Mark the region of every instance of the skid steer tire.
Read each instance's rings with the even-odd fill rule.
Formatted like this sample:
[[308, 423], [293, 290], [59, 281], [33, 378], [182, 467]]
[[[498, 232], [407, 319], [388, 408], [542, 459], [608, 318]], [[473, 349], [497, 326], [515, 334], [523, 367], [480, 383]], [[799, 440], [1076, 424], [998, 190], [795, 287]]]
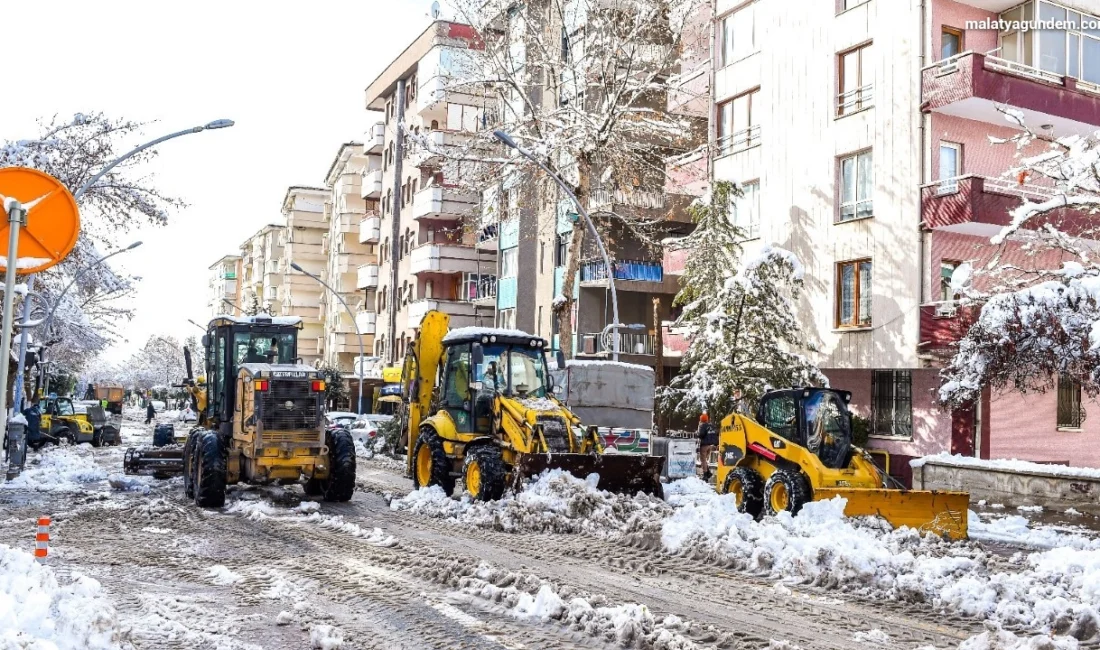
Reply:
[[221, 443], [216, 434], [212, 432], [205, 432], [198, 440], [196, 479], [194, 488], [196, 505], [203, 508], [215, 508], [224, 506], [226, 487], [226, 462], [222, 449]]
[[319, 479], [309, 478], [303, 485], [303, 491], [306, 496], [316, 497], [324, 495], [324, 488], [323, 481]]
[[93, 432], [91, 443], [92, 446], [97, 448], [103, 445], [102, 436], [102, 429]]
[[329, 451], [329, 478], [322, 483], [324, 501], [348, 502], [354, 494], [356, 475], [356, 458], [354, 442], [348, 431], [340, 429], [332, 432], [328, 437], [327, 444]]
[[793, 515], [797, 514], [802, 507], [811, 497], [808, 483], [803, 475], [799, 471], [791, 469], [777, 469], [769, 478], [764, 489], [764, 501], [767, 514], [773, 516], [782, 511], [787, 511]]
[[454, 489], [454, 478], [450, 475], [451, 463], [447, 456], [441, 438], [430, 428], [423, 428], [413, 448], [413, 481], [415, 489], [437, 485], [441, 487], [448, 496], [452, 496]]
[[727, 474], [721, 491], [725, 494], [735, 494], [738, 511], [752, 516], [758, 519], [764, 510], [765, 498], [764, 499], [765, 485], [764, 480], [756, 470], [745, 467], [736, 467]]
[[463, 472], [465, 489], [473, 499], [481, 501], [490, 501], [500, 499], [503, 495], [505, 488], [505, 470], [500, 451], [487, 445], [481, 445], [467, 450]]

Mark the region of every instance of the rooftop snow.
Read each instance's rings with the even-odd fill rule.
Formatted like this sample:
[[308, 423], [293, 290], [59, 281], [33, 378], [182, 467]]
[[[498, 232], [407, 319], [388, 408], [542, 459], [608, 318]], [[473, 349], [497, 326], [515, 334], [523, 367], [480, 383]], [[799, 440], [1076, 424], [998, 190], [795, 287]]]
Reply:
[[247, 317], [237, 317], [223, 314], [216, 317], [216, 319], [223, 319], [231, 321], [235, 323], [244, 324], [269, 324], [265, 322], [257, 322], [256, 318], [270, 318], [270, 324], [275, 325], [296, 325], [302, 322], [302, 318], [295, 316], [275, 316], [265, 317], [261, 316]]
[[487, 336], [512, 337], [519, 338], [540, 338], [519, 330], [481, 327], [464, 327], [451, 330], [443, 339], [443, 343], [447, 343], [454, 340], [470, 338], [479, 338]]

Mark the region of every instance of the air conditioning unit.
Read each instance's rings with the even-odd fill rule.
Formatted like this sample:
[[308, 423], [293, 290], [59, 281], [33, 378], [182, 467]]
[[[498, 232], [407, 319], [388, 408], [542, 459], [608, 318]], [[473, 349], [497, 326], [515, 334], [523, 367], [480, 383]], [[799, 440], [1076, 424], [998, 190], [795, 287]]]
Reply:
[[945, 302], [936, 305], [936, 309], [935, 313], [936, 317], [953, 317], [957, 315], [957, 310], [955, 302]]

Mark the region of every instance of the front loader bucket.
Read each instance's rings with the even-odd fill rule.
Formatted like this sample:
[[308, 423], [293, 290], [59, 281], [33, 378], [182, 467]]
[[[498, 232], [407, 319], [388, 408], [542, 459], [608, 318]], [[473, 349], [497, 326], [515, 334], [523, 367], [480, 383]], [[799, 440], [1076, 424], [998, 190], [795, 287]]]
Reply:
[[124, 474], [152, 475], [159, 478], [183, 474], [183, 445], [167, 445], [159, 447], [144, 447], [128, 448], [124, 457]]
[[960, 492], [900, 490], [892, 489], [822, 488], [814, 491], [814, 500], [826, 500], [838, 495], [847, 499], [845, 515], [850, 516], [876, 515], [885, 519], [894, 527], [907, 526], [925, 532], [930, 532], [953, 539], [966, 539], [968, 534], [968, 516], [969, 494]]
[[587, 454], [556, 453], [552, 454], [519, 454], [513, 469], [513, 484], [518, 486], [524, 481], [549, 469], [560, 469], [582, 479], [594, 473], [599, 475], [598, 489], [616, 493], [631, 494], [642, 492], [663, 498], [663, 491], [660, 477], [664, 456], [654, 456], [619, 454]]

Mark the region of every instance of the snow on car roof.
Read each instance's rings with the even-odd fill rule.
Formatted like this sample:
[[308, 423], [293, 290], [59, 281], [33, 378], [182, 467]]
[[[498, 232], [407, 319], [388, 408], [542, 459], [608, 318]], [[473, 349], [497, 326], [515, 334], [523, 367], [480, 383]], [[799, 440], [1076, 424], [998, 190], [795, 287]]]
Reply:
[[324, 414], [330, 418], [338, 418], [349, 417], [353, 418], [358, 417], [358, 413], [348, 412], [331, 411]]
[[450, 330], [443, 340], [444, 344], [452, 341], [479, 338], [486, 336], [493, 336], [531, 339], [532, 338], [540, 338], [523, 331], [514, 329], [491, 328], [483, 327], [464, 327]]

